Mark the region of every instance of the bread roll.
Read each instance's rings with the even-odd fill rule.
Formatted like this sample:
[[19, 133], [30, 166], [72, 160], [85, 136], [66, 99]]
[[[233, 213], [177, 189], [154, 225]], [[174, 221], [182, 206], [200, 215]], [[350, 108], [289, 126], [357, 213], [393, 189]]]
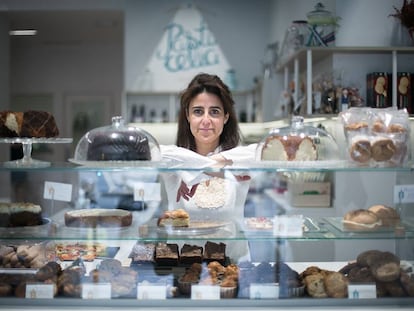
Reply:
[[343, 224], [344, 228], [351, 230], [358, 230], [356, 231], [365, 230], [374, 230], [378, 228], [382, 224], [380, 219], [378, 218], [376, 214], [370, 211], [363, 209], [356, 209], [358, 210], [353, 210], [345, 214], [343, 220]]
[[398, 212], [393, 208], [383, 205], [374, 205], [370, 207], [369, 206], [368, 210], [376, 214], [379, 219], [381, 220], [383, 226], [393, 226], [397, 225], [400, 221], [400, 218]]

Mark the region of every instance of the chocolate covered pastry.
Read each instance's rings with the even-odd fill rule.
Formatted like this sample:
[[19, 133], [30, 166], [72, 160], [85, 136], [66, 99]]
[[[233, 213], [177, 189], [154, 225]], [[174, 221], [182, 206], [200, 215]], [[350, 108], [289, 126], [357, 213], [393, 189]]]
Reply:
[[59, 136], [59, 130], [53, 115], [45, 111], [40, 111], [30, 110], [28, 111], [22, 112], [4, 111], [0, 112], [0, 137], [16, 137], [39, 138], [49, 138]]
[[94, 136], [89, 146], [87, 153], [87, 160], [92, 161], [147, 161], [151, 160], [151, 153], [148, 138], [144, 135], [131, 135], [131, 133], [119, 131], [120, 132], [115, 132], [108, 135], [104, 133]]

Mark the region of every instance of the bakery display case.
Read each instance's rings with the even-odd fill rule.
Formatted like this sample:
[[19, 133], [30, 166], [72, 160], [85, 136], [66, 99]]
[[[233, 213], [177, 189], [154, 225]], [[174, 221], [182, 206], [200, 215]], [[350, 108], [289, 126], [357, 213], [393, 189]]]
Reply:
[[[256, 159], [248, 162], [234, 160], [231, 164], [222, 165], [177, 154], [161, 153], [161, 147], [152, 135], [137, 127], [125, 125], [121, 117], [113, 117], [111, 125], [89, 131], [78, 141], [73, 158], [46, 166], [5, 164], [0, 167], [0, 177], [6, 187], [0, 188], [0, 305], [5, 307], [24, 308], [29, 305], [47, 308], [64, 307], [159, 308], [204, 308], [208, 307], [261, 308], [285, 308], [317, 306], [323, 308], [397, 306], [411, 306], [414, 302], [414, 219], [411, 190], [414, 178], [408, 156], [408, 115], [391, 109], [379, 111], [370, 109], [373, 120], [348, 118], [340, 126], [346, 135], [350, 129], [365, 139], [386, 139], [395, 147], [378, 149], [367, 145], [367, 151], [376, 150], [372, 161], [361, 163], [340, 157], [338, 142], [323, 128], [305, 124], [303, 118], [295, 116], [289, 126], [273, 129], [256, 145]], [[403, 152], [405, 161], [387, 163]], [[378, 136], [366, 131], [366, 127], [374, 129]]]
[[[162, 162], [149, 165], [103, 165], [99, 167], [69, 163], [54, 163], [49, 167], [0, 168], [0, 174], [11, 182], [11, 191], [1, 195], [9, 200], [1, 206], [2, 217], [18, 212], [29, 220], [41, 215], [41, 221], [36, 223], [3, 224], [1, 228], [1, 306], [25, 307], [29, 305], [49, 307], [66, 306], [90, 307], [103, 306], [117, 308], [137, 307], [148, 308], [189, 307], [286, 308], [316, 306], [324, 307], [409, 306], [413, 304], [414, 216], [407, 197], [393, 196], [397, 188], [409, 195], [403, 186], [413, 182], [412, 167], [364, 167], [346, 166], [325, 168], [292, 166], [278, 167], [270, 162], [237, 163], [224, 167], [196, 167], [187, 163]], [[249, 190], [242, 206], [234, 206], [244, 212], [222, 222], [210, 221], [208, 213], [196, 214], [188, 213], [189, 218], [164, 226], [159, 223], [168, 208], [168, 196], [164, 194], [163, 174], [221, 174], [225, 179], [237, 176], [250, 176]], [[298, 177], [328, 173], [333, 186], [330, 206], [295, 207], [287, 194], [290, 190], [283, 181], [287, 173]], [[398, 213], [397, 221], [375, 227], [349, 228], [344, 225], [344, 216], [353, 209], [368, 209], [373, 204], [393, 206]], [[115, 194], [125, 195], [126, 189], [109, 190], [107, 180], [125, 180], [132, 175], [138, 179], [132, 187], [132, 205], [108, 199]], [[207, 208], [214, 214], [219, 206]], [[345, 192], [352, 191], [352, 199]], [[308, 191], [307, 196], [317, 195]]]

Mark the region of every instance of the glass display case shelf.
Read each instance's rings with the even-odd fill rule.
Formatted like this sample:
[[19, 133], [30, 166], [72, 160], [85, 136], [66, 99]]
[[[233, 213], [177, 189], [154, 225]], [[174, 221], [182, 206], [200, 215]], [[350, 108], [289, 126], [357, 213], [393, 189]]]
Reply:
[[408, 173], [414, 171], [414, 163], [410, 162], [403, 166], [360, 166], [353, 164], [346, 160], [330, 161], [306, 161], [290, 162], [276, 161], [238, 162], [231, 165], [204, 166], [197, 163], [192, 163], [170, 160], [172, 161], [164, 161], [141, 163], [131, 161], [131, 163], [125, 162], [103, 163], [96, 165], [85, 163], [85, 165], [79, 165], [69, 162], [54, 162], [48, 167], [9, 167], [0, 165], [0, 172], [56, 172], [60, 171], [79, 172], [97, 172], [101, 171], [114, 172], [124, 172], [133, 170], [138, 173], [143, 172], [165, 172], [186, 171], [223, 172], [227, 171], [238, 172], [246, 172], [250, 171], [255, 172], [268, 172], [272, 173], [283, 172], [376, 172], [403, 172]]
[[[210, 222], [202, 226], [190, 224], [189, 228], [170, 228], [158, 227], [155, 219], [141, 225], [135, 224], [129, 227], [121, 228], [87, 228], [69, 227], [52, 221], [46, 225], [20, 228], [0, 228], [0, 233], [3, 240], [28, 240], [32, 239], [41, 240], [73, 240], [80, 241], [99, 240], [132, 241], [154, 242], [170, 240], [176, 240], [189, 242], [209, 240], [216, 241], [269, 241], [280, 240], [303, 241], [342, 240], [362, 240], [366, 239], [381, 240], [401, 240], [414, 238], [414, 218], [405, 218], [397, 226], [381, 227], [370, 230], [356, 230], [348, 229], [343, 226], [341, 217], [325, 217], [319, 218], [303, 217], [302, 235], [287, 235], [273, 231], [273, 228], [265, 229], [249, 228], [245, 224]], [[139, 212], [134, 212], [134, 216], [139, 216]], [[273, 219], [269, 218], [270, 223]]]

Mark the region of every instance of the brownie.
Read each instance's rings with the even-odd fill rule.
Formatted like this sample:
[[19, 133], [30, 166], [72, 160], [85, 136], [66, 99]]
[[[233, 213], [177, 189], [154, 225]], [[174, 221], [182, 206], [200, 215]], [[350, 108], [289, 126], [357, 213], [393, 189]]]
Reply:
[[186, 264], [201, 263], [202, 261], [203, 249], [201, 246], [186, 244], [185, 243], [181, 249], [180, 257], [180, 261], [182, 264]]
[[156, 245], [155, 252], [155, 260], [158, 265], [163, 266], [177, 266], [179, 261], [179, 249], [177, 244], [164, 243], [160, 242]]
[[155, 244], [153, 243], [141, 243], [137, 242], [134, 246], [129, 256], [132, 260], [131, 265], [134, 264], [151, 264], [155, 263]]
[[207, 241], [205, 244], [204, 251], [204, 255], [203, 257], [205, 262], [217, 261], [221, 264], [224, 265], [226, 260], [226, 244], [222, 243], [223, 242], [218, 243]]

